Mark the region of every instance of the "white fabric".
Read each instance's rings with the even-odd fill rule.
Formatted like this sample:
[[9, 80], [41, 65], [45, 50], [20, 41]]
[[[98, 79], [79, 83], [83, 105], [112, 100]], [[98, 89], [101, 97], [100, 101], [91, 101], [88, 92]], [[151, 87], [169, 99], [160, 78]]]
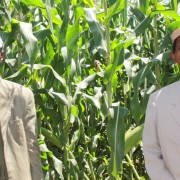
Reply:
[[1, 131], [0, 132], [0, 180], [5, 180], [5, 165], [3, 151], [3, 145]]
[[180, 82], [176, 82], [161, 89], [150, 95], [150, 97], [147, 108], [143, 136], [143, 147], [145, 159], [145, 163], [147, 171], [151, 179], [152, 180], [180, 180], [180, 169], [179, 171], [180, 163]]
[[[40, 153], [37, 139], [36, 118], [36, 111], [35, 107], [33, 94], [31, 90], [18, 84], [8, 81], [0, 79], [0, 95], [1, 99], [0, 104], [0, 128], [2, 141], [1, 148], [3, 148], [3, 156], [5, 167], [2, 167], [3, 163], [1, 166], [2, 169], [6, 169], [5, 174], [7, 180], [43, 180], [43, 176], [42, 171], [40, 159]], [[1, 176], [0, 180], [4, 179]]]

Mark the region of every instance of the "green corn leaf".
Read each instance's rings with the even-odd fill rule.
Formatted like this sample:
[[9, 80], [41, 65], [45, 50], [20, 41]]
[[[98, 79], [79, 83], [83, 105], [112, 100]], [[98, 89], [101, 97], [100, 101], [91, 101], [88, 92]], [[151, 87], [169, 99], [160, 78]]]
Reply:
[[105, 17], [104, 23], [110, 22], [109, 21], [112, 17], [113, 15], [119, 12], [125, 8], [125, 0], [118, 0], [112, 5], [114, 6], [112, 6], [108, 9], [108, 13], [107, 17]]
[[143, 116], [140, 102], [139, 97], [139, 93], [138, 95], [139, 91], [138, 90], [145, 79], [145, 78], [149, 72], [149, 66], [146, 66], [142, 69], [141, 69], [133, 79], [134, 94], [132, 98], [130, 100], [130, 105], [132, 114], [136, 122], [136, 124], [139, 124], [142, 117]]
[[84, 3], [88, 5], [90, 7], [94, 7], [94, 5], [93, 0], [84, 0]]
[[118, 175], [121, 165], [124, 155], [124, 137], [125, 133], [124, 124], [124, 119], [127, 113], [127, 109], [120, 106], [118, 102], [117, 104], [113, 104], [113, 105], [111, 108], [110, 106], [111, 116], [107, 125], [107, 132], [108, 140], [111, 150], [111, 158], [108, 167], [108, 171], [111, 177], [111, 178], [116, 179], [118, 178]]
[[29, 59], [29, 63], [30, 61], [31, 67], [33, 65], [35, 60], [36, 60], [37, 53], [39, 49], [38, 50], [37, 40], [35, 36], [33, 35], [32, 28], [32, 24], [23, 22], [19, 22], [20, 30], [21, 33], [25, 42], [25, 46]]
[[83, 96], [86, 100], [87, 98], [87, 102], [88, 101], [93, 104], [95, 105], [93, 106], [96, 106], [99, 110], [100, 108], [100, 102], [98, 98], [94, 96], [86, 95], [88, 94], [83, 93]]
[[49, 95], [51, 96], [58, 101], [66, 105], [68, 105], [68, 101], [66, 96], [64, 95], [66, 94], [54, 92], [50, 90], [49, 92], [48, 90]]
[[75, 48], [77, 46], [77, 42], [79, 34], [79, 26], [78, 22], [76, 23], [72, 26], [69, 28], [68, 29], [66, 37], [67, 48], [71, 50]]
[[79, 129], [77, 130], [73, 133], [73, 135], [71, 139], [70, 147], [71, 151], [73, 151], [78, 143], [79, 139], [80, 139], [81, 131]]
[[58, 159], [53, 155], [52, 159], [53, 157], [54, 166], [56, 170], [60, 176], [61, 180], [64, 180], [63, 171], [63, 166], [62, 161]]
[[27, 66], [25, 65], [21, 66], [21, 67], [18, 71], [11, 75], [5, 78], [8, 79], [13, 79], [17, 81], [22, 78], [25, 74], [27, 70]]
[[105, 31], [101, 24], [100, 24], [96, 18], [96, 13], [95, 8], [84, 8], [86, 19], [89, 25], [91, 31], [93, 35], [93, 39], [96, 45], [96, 47], [99, 52], [103, 57], [106, 56], [107, 51], [107, 47], [105, 35]]
[[180, 28], [180, 21], [172, 21], [174, 22], [170, 23], [169, 27], [170, 33], [171, 34], [175, 29]]
[[54, 30], [52, 20], [52, 15], [50, 3], [50, 0], [46, 0], [46, 5], [45, 3], [46, 9], [48, 20], [48, 22], [50, 26], [50, 31], [51, 29], [52, 34], [54, 34]]
[[177, 0], [171, 0], [171, 6], [174, 11], [177, 12], [178, 6], [179, 1]]
[[124, 47], [123, 49], [124, 44], [119, 45], [121, 46], [115, 48], [114, 57], [115, 57], [114, 62], [107, 67], [105, 72], [104, 74], [104, 78], [103, 80], [106, 85], [112, 78], [114, 74], [119, 66], [123, 62], [124, 58]]
[[[113, 15], [117, 14], [118, 13], [123, 10], [126, 6], [126, 0], [116, 0], [114, 4], [110, 7], [108, 8], [108, 12], [106, 17], [104, 18], [104, 22], [103, 23], [105, 24], [109, 22]], [[98, 18], [103, 17], [106, 15], [104, 13], [100, 13], [98, 16]]]
[[90, 82], [94, 80], [96, 76], [96, 74], [93, 74], [87, 77], [81, 82], [76, 85], [81, 89], [86, 89]]
[[[57, 171], [60, 176], [62, 180], [64, 179], [64, 177], [62, 173], [63, 167], [62, 161], [57, 158], [52, 154], [51, 156], [52, 156], [53, 161], [55, 170]], [[40, 147], [40, 151], [42, 152], [46, 152], [50, 154], [51, 154], [51, 152], [47, 147], [45, 143], [39, 145]]]
[[65, 63], [66, 63], [66, 67], [68, 67], [68, 65], [70, 65], [72, 57], [77, 50], [77, 45], [79, 34], [79, 22], [77, 21], [73, 26], [69, 27], [67, 31], [66, 38], [67, 54], [67, 59]]
[[165, 17], [169, 17], [168, 18], [170, 17], [177, 21], [179, 21], [180, 20], [180, 16], [177, 14], [178, 13], [172, 10], [158, 10], [160, 11], [156, 10], [158, 11], [154, 11], [151, 13], [152, 15], [153, 16], [157, 14], [161, 14]]
[[40, 30], [33, 33], [36, 38], [40, 41], [42, 41], [46, 38], [50, 36], [51, 32], [49, 29], [42, 29], [44, 30]]
[[134, 31], [133, 33], [137, 36], [138, 36], [143, 33], [144, 33], [145, 30], [150, 27], [151, 21], [152, 23], [153, 15], [151, 14], [145, 18]]
[[41, 127], [41, 132], [45, 137], [46, 139], [47, 137], [47, 140], [59, 148], [62, 148], [64, 143], [64, 139], [60, 138], [62, 139], [59, 139], [50, 131], [45, 128]]
[[144, 124], [143, 124], [139, 126], [138, 126], [132, 130], [128, 130], [125, 135], [125, 146], [124, 155], [125, 155], [130, 152], [132, 148], [136, 146], [140, 141], [142, 138], [142, 136]]
[[44, 17], [47, 19], [50, 24], [50, 27], [52, 34], [54, 30], [53, 26], [53, 23], [58, 25], [62, 25], [63, 22], [62, 21], [59, 16], [56, 8], [53, 8], [46, 4], [46, 9], [41, 9], [42, 12]]
[[44, 68], [48, 68], [51, 69], [53, 74], [55, 78], [59, 80], [64, 86], [66, 86], [66, 82], [64, 78], [63, 78], [54, 70], [52, 66], [48, 65], [38, 64], [34, 64], [33, 67], [33, 69], [40, 70]]
[[40, 0], [34, 0], [36, 1], [32, 0], [21, 0], [22, 3], [27, 5], [30, 6], [31, 5], [36, 7], [45, 8], [45, 7], [44, 3]]
[[144, 14], [148, 14], [147, 13], [149, 6], [149, 0], [141, 0], [139, 1], [140, 5], [140, 8]]

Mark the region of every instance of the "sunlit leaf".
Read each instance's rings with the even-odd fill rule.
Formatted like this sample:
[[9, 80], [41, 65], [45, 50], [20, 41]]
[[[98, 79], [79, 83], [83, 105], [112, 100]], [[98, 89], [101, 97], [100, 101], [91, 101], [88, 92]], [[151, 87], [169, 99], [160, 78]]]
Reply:
[[61, 161], [54, 156], [53, 155], [54, 166], [56, 170], [60, 176], [62, 180], [64, 180], [63, 171], [63, 166], [62, 161]]
[[143, 124], [139, 126], [138, 126], [134, 129], [126, 132], [125, 137], [125, 147], [124, 154], [126, 154], [130, 152], [130, 150], [138, 144], [142, 138], [142, 134], [144, 125]]
[[52, 96], [58, 101], [59, 101], [64, 104], [67, 105], [68, 105], [68, 101], [66, 96], [62, 93], [53, 92], [51, 89], [48, 93]]
[[36, 55], [38, 51], [37, 40], [35, 36], [33, 34], [32, 28], [32, 24], [29, 23], [19, 22], [20, 28], [20, 32], [22, 33], [25, 43], [26, 50], [29, 58], [30, 64], [33, 65], [36, 57]]
[[93, 0], [84, 0], [84, 3], [88, 5], [90, 7], [94, 7], [94, 5]]
[[42, 8], [46, 8], [45, 7], [44, 3], [40, 0], [35, 0], [37, 1], [31, 0], [21, 0], [21, 2], [27, 5], [30, 5]]
[[88, 22], [89, 26], [94, 38], [93, 39], [99, 52], [102, 56], [106, 56], [107, 49], [105, 48], [107, 47], [105, 35], [105, 31], [101, 24], [100, 24], [96, 18], [96, 13], [95, 8], [84, 8], [85, 13], [87, 22]]

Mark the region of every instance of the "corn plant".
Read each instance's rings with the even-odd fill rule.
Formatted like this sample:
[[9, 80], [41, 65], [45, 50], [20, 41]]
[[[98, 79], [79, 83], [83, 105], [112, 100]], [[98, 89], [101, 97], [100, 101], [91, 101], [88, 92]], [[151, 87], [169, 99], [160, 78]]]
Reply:
[[170, 59], [171, 44], [170, 33], [179, 26], [179, 19], [177, 1], [139, 0], [54, 0], [2, 0], [0, 4], [0, 18], [1, 22], [0, 35], [5, 43], [5, 58], [1, 66], [1, 77], [19, 83], [32, 89], [35, 97], [42, 165], [45, 179], [94, 179], [149, 179], [145, 168], [142, 147], [142, 135], [145, 112], [149, 94], [158, 89], [179, 79], [179, 69]]

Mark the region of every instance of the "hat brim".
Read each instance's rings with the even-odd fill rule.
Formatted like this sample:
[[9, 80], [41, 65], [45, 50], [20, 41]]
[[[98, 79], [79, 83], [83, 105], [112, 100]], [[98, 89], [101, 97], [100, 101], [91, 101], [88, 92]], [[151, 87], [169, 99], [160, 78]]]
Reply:
[[176, 38], [180, 36], [180, 28], [178, 29], [177, 29], [172, 33], [171, 38], [173, 42], [174, 42]]

